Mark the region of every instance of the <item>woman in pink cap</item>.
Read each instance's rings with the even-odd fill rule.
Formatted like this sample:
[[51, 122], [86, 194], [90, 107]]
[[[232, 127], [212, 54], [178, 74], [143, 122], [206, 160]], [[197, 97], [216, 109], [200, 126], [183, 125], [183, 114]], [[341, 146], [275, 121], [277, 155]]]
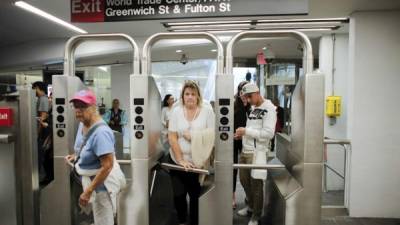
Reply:
[[97, 111], [96, 104], [96, 97], [92, 91], [88, 90], [81, 90], [75, 94], [71, 101], [75, 110], [75, 116], [80, 122], [74, 145], [75, 154], [66, 156], [66, 160], [74, 162], [74, 170], [78, 175], [82, 184], [83, 192], [80, 196], [79, 200], [79, 204], [84, 211], [88, 212], [93, 211], [95, 225], [114, 225], [114, 215], [116, 212], [116, 203], [117, 195], [125, 185], [125, 178], [114, 156], [115, 148], [115, 139], [112, 131], [103, 120]]

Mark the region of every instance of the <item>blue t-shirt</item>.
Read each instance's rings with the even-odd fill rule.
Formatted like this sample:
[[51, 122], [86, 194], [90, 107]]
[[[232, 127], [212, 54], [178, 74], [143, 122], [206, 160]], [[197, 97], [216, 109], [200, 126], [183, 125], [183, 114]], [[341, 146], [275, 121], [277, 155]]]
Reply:
[[[102, 121], [100, 121], [93, 125], [93, 126], [99, 123], [104, 123], [104, 125], [97, 127], [95, 131], [90, 136], [86, 143], [81, 152], [80, 150], [84, 137], [82, 133], [83, 125], [81, 122], [79, 125], [78, 131], [76, 136], [74, 148], [77, 158], [80, 151], [79, 161], [77, 162], [82, 169], [97, 169], [101, 168], [100, 157], [107, 154], [115, 152], [115, 142], [114, 135], [111, 129]], [[95, 191], [100, 191], [105, 190], [103, 183]]]

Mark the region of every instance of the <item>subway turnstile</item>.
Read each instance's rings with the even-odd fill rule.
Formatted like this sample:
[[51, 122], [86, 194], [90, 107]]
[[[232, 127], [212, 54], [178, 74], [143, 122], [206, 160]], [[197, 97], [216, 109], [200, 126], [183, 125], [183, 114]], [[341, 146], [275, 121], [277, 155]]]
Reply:
[[322, 174], [323, 128], [324, 82], [324, 76], [313, 71], [313, 60], [311, 43], [306, 35], [300, 32], [290, 30], [286, 30], [275, 31], [271, 30], [269, 31], [246, 31], [235, 35], [227, 45], [226, 68], [226, 73], [232, 73], [233, 61], [233, 48], [236, 42], [243, 38], [280, 37], [291, 37], [301, 42], [303, 46], [303, 62], [304, 76], [300, 78], [296, 86], [292, 99], [292, 122], [291, 120], [292, 131], [291, 136], [278, 135], [277, 140], [277, 157], [274, 161], [278, 164], [283, 164], [285, 168], [276, 170], [270, 169], [266, 189], [267, 196], [266, 217], [269, 223], [279, 225], [319, 225], [321, 222], [321, 196]]
[[130, 36], [123, 34], [90, 34], [88, 35], [80, 35], [70, 38], [66, 44], [65, 48], [64, 71], [64, 75], [53, 76], [53, 125], [54, 147], [54, 180], [41, 191], [40, 201], [41, 225], [73, 225], [78, 224], [76, 213], [79, 210], [75, 207], [72, 207], [72, 203], [78, 199], [71, 199], [72, 192], [70, 180], [70, 168], [65, 162], [63, 157], [74, 152], [73, 148], [77, 127], [74, 110], [70, 106], [69, 101], [77, 91], [86, 88], [78, 77], [74, 76], [75, 72], [75, 61], [74, 54], [78, 45], [84, 41], [93, 40], [109, 40], [126, 39], [132, 46], [134, 55], [132, 64], [134, 73], [138, 73], [139, 69], [139, 51], [136, 43]]
[[[215, 144], [216, 158], [215, 165], [215, 175], [214, 182], [208, 186], [199, 199], [199, 224], [215, 225], [230, 224], [232, 219], [231, 203], [227, 200], [231, 198], [231, 193], [227, 190], [231, 189], [232, 181], [223, 179], [224, 175], [232, 178], [232, 162], [223, 162], [219, 159], [225, 156], [223, 152], [231, 151], [233, 137], [232, 133], [233, 125], [233, 77], [223, 75], [223, 47], [221, 43], [214, 35], [204, 32], [193, 32], [177, 33], [160, 33], [152, 36], [144, 43], [142, 58], [142, 76], [131, 76], [131, 85], [135, 87], [131, 89], [132, 119], [132, 126], [134, 130], [132, 136], [136, 151], [134, 154], [132, 165], [137, 165], [141, 167], [141, 172], [145, 168], [150, 169], [152, 165], [151, 160], [155, 150], [149, 145], [153, 142], [149, 140], [152, 126], [151, 123], [156, 122], [149, 112], [150, 106], [149, 92], [153, 87], [156, 88], [151, 74], [151, 48], [155, 42], [164, 39], [185, 39], [202, 38], [210, 40], [217, 45], [217, 68], [216, 85], [220, 91], [216, 91], [216, 134], [220, 137]], [[139, 201], [135, 198], [131, 204], [136, 204], [129, 221], [134, 221], [133, 225], [146, 225], [149, 221], [149, 209], [147, 204], [148, 200], [142, 198], [148, 198], [149, 186], [143, 186], [149, 179], [148, 174], [136, 172], [133, 176], [134, 182], [137, 180], [141, 181], [141, 186], [136, 188], [134, 195], [138, 196]], [[170, 169], [182, 169], [178, 166], [163, 164]], [[189, 172], [202, 173], [208, 173], [208, 171], [194, 169]], [[137, 123], [136, 118], [142, 118], [143, 123]], [[231, 188], [225, 189], [225, 186]]]
[[38, 172], [37, 131], [36, 108], [34, 93], [30, 87], [20, 87], [17, 92], [0, 95], [0, 172], [2, 181], [0, 183], [0, 216], [1, 224], [14, 225], [38, 225], [40, 220], [39, 211], [39, 183]]
[[71, 208], [71, 204], [70, 167], [66, 164], [64, 159], [66, 155], [73, 153], [74, 140], [76, 135], [77, 125], [74, 115], [75, 115], [73, 110], [70, 106], [69, 101], [77, 91], [86, 88], [78, 77], [65, 75], [60, 75], [58, 76], [54, 76], [52, 82], [53, 86], [53, 135], [54, 157], [54, 179], [51, 183], [41, 190], [41, 194], [40, 198], [41, 205], [40, 209], [41, 213], [41, 225], [48, 225], [56, 224], [63, 225], [72, 225], [74, 220], [73, 212]]

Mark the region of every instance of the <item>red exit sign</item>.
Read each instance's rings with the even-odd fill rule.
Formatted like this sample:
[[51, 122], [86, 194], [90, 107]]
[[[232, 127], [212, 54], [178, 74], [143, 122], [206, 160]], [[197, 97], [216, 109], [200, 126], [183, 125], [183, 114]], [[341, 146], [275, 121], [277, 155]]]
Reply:
[[12, 108], [6, 108], [2, 107], [4, 108], [0, 108], [0, 126], [2, 126], [11, 127], [13, 124], [13, 112]]
[[105, 0], [71, 0], [71, 22], [104, 22], [104, 14]]

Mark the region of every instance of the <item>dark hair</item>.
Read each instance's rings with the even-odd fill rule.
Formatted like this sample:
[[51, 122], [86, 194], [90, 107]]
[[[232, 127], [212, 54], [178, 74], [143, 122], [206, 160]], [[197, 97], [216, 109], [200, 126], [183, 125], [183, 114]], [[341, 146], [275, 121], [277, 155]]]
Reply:
[[162, 106], [164, 107], [168, 107], [168, 101], [169, 99], [172, 95], [171, 94], [167, 94], [167, 96], [166, 94], [163, 100]]
[[[247, 81], [243, 81], [240, 83], [239, 84], [237, 88], [237, 94], [235, 95], [234, 108], [234, 113], [235, 113], [242, 108], [245, 107], [243, 103], [243, 102], [240, 97], [240, 93], [242, 90], [243, 86], [244, 86], [250, 82]], [[249, 104], [247, 104], [246, 108], [250, 108]]]
[[44, 82], [40, 81], [37, 81], [33, 83], [32, 86], [33, 89], [37, 88], [42, 91], [44, 91], [44, 93], [47, 93], [47, 86]]

